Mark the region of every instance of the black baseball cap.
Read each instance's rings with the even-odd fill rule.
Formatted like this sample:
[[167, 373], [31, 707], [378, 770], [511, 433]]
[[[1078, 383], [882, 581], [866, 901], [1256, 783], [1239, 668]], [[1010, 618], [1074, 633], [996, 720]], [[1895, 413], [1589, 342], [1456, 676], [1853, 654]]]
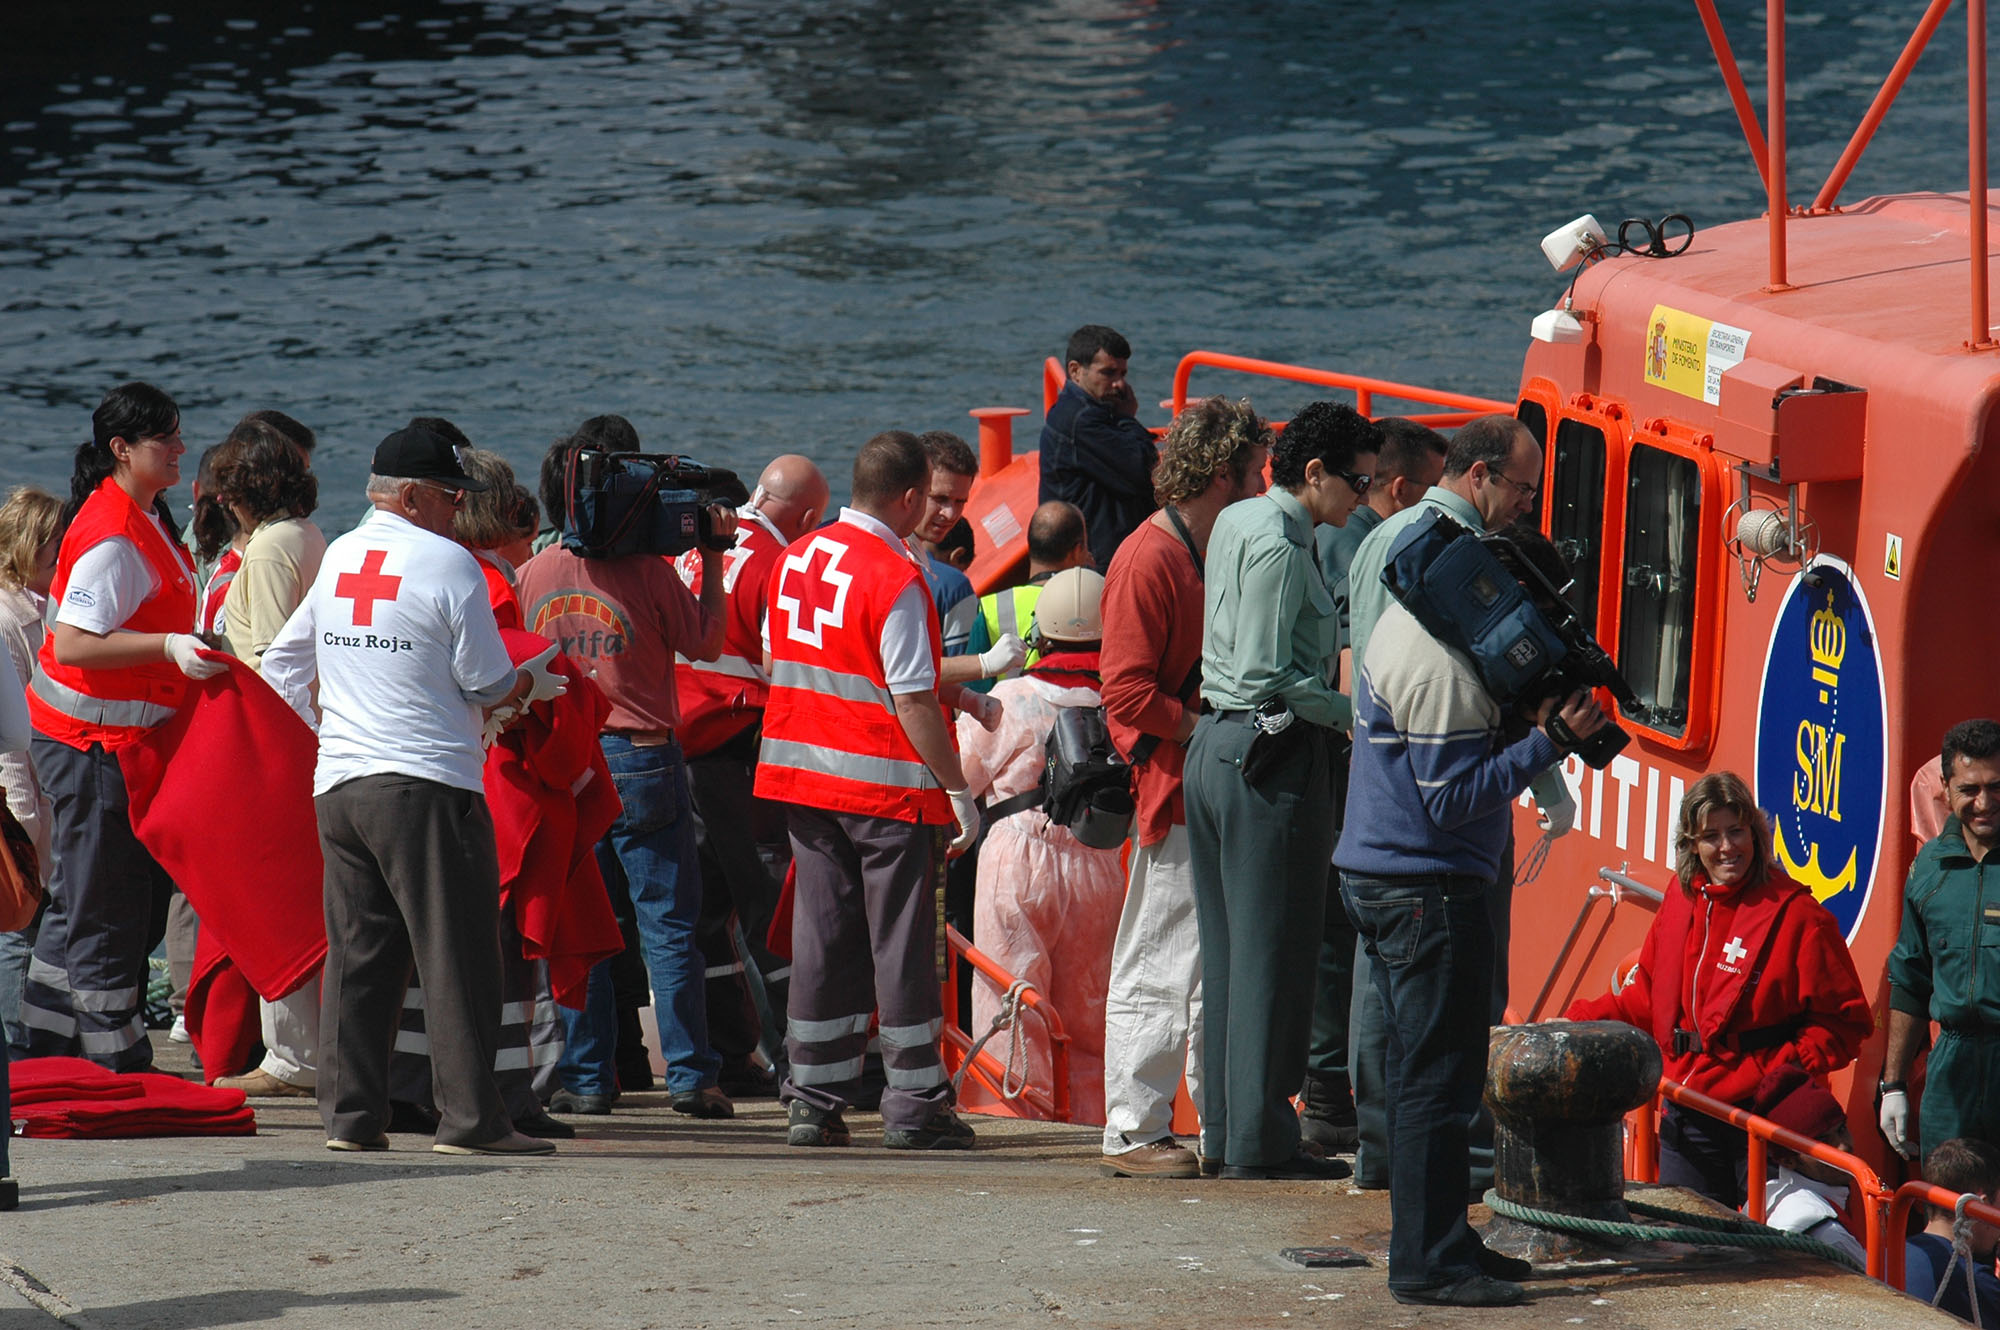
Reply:
[[484, 492], [488, 485], [466, 474], [456, 447], [442, 435], [422, 425], [412, 424], [390, 434], [381, 441], [375, 452], [371, 469], [378, 476], [437, 481], [466, 491]]

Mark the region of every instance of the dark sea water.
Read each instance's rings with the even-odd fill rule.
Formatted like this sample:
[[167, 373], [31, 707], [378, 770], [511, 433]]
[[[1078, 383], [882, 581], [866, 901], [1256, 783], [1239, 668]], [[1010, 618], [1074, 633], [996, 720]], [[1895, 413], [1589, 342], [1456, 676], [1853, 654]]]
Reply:
[[[1761, 192], [1691, 5], [1472, 2], [1175, 4], [1120, 0], [681, 4], [22, 0], [10, 9], [0, 79], [0, 481], [64, 485], [70, 452], [107, 386], [140, 376], [177, 396], [191, 450], [215, 442], [244, 410], [276, 405], [318, 429], [324, 502], [344, 527], [376, 439], [413, 413], [443, 413], [530, 473], [548, 441], [599, 411], [632, 416], [648, 446], [753, 470], [777, 450], [818, 455], [842, 492], [854, 448], [878, 428], [970, 428], [969, 406], [1039, 405], [1038, 366], [1079, 322], [1110, 322], [1131, 337], [1141, 401], [1165, 397], [1175, 359], [1197, 345], [1505, 396], [1515, 384], [1529, 319], [1562, 289], [1536, 250], [1541, 234], [1584, 210], [1605, 220], [1682, 211], [1706, 226], [1761, 212]], [[1923, 6], [1879, 3], [1793, 4], [1789, 55], [1794, 201], [1815, 191]], [[1964, 186], [1963, 19], [1955, 9], [1844, 195]], [[1753, 90], [1762, 90], [1762, 3], [1721, 6]], [[1261, 409], [1286, 415], [1308, 394], [1268, 383], [1247, 388]]]

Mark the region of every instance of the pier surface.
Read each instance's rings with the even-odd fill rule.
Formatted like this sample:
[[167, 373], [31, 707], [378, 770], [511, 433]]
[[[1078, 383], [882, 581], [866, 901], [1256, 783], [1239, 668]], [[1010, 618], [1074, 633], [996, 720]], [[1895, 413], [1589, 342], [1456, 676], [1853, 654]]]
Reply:
[[[802, 1326], [903, 1330], [934, 1326], [1246, 1327], [1579, 1326], [1587, 1330], [1946, 1326], [1958, 1323], [1875, 1283], [1802, 1257], [1678, 1251], [1625, 1263], [1546, 1269], [1524, 1308], [1482, 1312], [1400, 1306], [1384, 1288], [1388, 1200], [1341, 1184], [1118, 1180], [1097, 1176], [1098, 1129], [977, 1117], [978, 1151], [914, 1154], [879, 1150], [879, 1118], [852, 1114], [853, 1148], [793, 1150], [772, 1100], [743, 1102], [735, 1121], [699, 1122], [673, 1114], [659, 1092], [625, 1096], [612, 1118], [572, 1118], [580, 1133], [553, 1158], [507, 1161], [433, 1155], [428, 1137], [394, 1136], [386, 1154], [331, 1154], [311, 1102], [259, 1100], [257, 1137], [13, 1142], [22, 1208], [0, 1219], [0, 1330], [36, 1330], [58, 1324], [97, 1330], [166, 1330], [219, 1326], [584, 1328]], [[1370, 1268], [1308, 1271], [1281, 1259], [1280, 1250], [1336, 1243], [1359, 1249]], [[163, 1069], [186, 1061], [185, 1051], [159, 1040]]]

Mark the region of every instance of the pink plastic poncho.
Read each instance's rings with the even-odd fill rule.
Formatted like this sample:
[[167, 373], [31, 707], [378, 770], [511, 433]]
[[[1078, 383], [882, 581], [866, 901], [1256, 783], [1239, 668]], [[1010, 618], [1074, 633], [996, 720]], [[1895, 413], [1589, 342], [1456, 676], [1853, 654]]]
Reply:
[[[1111, 954], [1126, 889], [1119, 851], [1087, 848], [1035, 807], [994, 823], [979, 855], [973, 924], [975, 946], [1049, 998], [1069, 1035], [1071, 1119], [1099, 1125], [1104, 1119], [1103, 1066], [1106, 1000]], [[990, 734], [968, 715], [958, 718], [960, 754], [971, 792], [992, 802], [1029, 790], [1039, 780], [1046, 740], [1059, 705], [1099, 705], [1098, 693], [1089, 687], [1062, 687], [1032, 676], [1002, 681], [992, 690], [1006, 708], [1000, 728]], [[1051, 1045], [1040, 1019], [1030, 1013], [1021, 1019], [1030, 1083], [1049, 1087], [1053, 1074]], [[1004, 992], [981, 976], [973, 981], [973, 1035], [987, 1031], [1000, 1008]], [[1004, 1064], [1010, 1053], [1013, 1031], [996, 1034], [985, 1050]]]

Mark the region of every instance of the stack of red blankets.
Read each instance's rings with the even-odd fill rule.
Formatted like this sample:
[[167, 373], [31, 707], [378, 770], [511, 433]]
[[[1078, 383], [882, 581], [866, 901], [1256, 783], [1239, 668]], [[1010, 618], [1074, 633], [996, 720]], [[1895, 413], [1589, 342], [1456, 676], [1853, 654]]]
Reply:
[[75, 1139], [255, 1134], [255, 1118], [241, 1091], [196, 1085], [173, 1076], [155, 1073], [115, 1073], [81, 1058], [45, 1057], [14, 1061], [9, 1069], [13, 1119], [25, 1137]]

